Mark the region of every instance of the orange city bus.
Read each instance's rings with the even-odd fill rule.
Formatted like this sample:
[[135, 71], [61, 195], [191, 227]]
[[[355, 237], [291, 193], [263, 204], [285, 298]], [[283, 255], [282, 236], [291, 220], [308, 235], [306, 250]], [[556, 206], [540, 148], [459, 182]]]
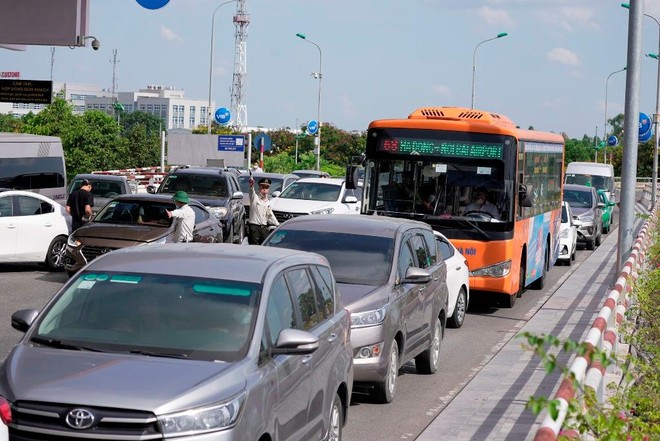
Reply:
[[[521, 130], [506, 116], [484, 111], [451, 107], [430, 107], [417, 109], [405, 119], [375, 120], [369, 126], [367, 135], [362, 213], [411, 218], [424, 221], [449, 238], [467, 260], [470, 271], [470, 289], [498, 294], [505, 307], [511, 307], [527, 286], [539, 289], [543, 287], [545, 274], [556, 261], [559, 251], [564, 140], [561, 135], [531, 130]], [[487, 194], [486, 199], [497, 209], [490, 212], [466, 210], [478, 188]]]

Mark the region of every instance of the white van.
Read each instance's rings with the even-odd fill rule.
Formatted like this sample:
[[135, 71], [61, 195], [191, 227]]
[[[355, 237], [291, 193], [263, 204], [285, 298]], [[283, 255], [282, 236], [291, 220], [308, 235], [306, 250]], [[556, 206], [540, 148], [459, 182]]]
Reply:
[[566, 168], [564, 183], [569, 184], [588, 185], [600, 190], [604, 190], [609, 200], [615, 203], [615, 187], [613, 166], [610, 164], [606, 164], [591, 162], [570, 162]]
[[30, 191], [41, 194], [64, 205], [66, 201], [66, 172], [65, 161], [62, 144], [60, 138], [56, 137], [26, 134], [6, 133], [0, 133], [0, 188]]

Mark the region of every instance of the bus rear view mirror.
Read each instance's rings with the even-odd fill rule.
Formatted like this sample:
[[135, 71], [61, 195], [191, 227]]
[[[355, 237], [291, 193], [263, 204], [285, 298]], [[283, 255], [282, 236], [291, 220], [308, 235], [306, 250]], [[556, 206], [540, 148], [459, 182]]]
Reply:
[[358, 188], [358, 179], [359, 181], [358, 172], [359, 166], [354, 165], [350, 165], [346, 167], [346, 172], [345, 181], [346, 189], [354, 190]]
[[532, 207], [533, 205], [533, 198], [528, 194], [527, 187], [526, 185], [520, 184], [519, 187], [519, 196], [520, 206], [523, 207]]

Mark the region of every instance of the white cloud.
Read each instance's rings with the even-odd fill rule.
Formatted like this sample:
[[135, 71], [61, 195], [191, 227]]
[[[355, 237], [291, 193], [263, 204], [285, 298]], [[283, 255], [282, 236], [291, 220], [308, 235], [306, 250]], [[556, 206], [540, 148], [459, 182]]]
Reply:
[[572, 66], [576, 66], [580, 64], [580, 61], [577, 55], [573, 52], [567, 49], [563, 48], [555, 48], [546, 55], [546, 57], [549, 61]]
[[183, 38], [177, 34], [171, 29], [165, 26], [166, 25], [161, 25], [160, 29], [161, 33], [161, 35], [165, 40], [174, 42], [179, 43], [183, 42]]
[[443, 96], [448, 97], [452, 96], [451, 90], [447, 86], [441, 85], [433, 85], [432, 88], [433, 92], [439, 95]]
[[508, 12], [500, 9], [497, 9], [486, 6], [477, 9], [477, 13], [487, 24], [507, 27], [511, 27], [515, 25], [514, 20], [510, 16]]

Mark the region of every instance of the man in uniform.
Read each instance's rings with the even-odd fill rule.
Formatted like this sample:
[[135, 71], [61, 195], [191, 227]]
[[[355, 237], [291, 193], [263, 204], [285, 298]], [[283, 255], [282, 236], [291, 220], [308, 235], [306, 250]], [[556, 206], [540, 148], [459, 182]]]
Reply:
[[185, 191], [177, 191], [173, 197], [174, 202], [177, 208], [172, 211], [166, 210], [167, 215], [168, 217], [177, 219], [177, 223], [174, 234], [173, 242], [192, 242], [193, 238], [193, 232], [195, 224], [195, 214], [192, 208], [188, 205], [189, 201], [189, 197]]
[[279, 223], [274, 215], [270, 206], [270, 201], [268, 196], [271, 180], [267, 178], [263, 178], [259, 179], [258, 184], [259, 189], [258, 192], [254, 189], [254, 180], [251, 176], [249, 181], [250, 189], [250, 207], [248, 223], [248, 240], [250, 245], [260, 245], [265, 239], [269, 232], [268, 226], [278, 226]]

